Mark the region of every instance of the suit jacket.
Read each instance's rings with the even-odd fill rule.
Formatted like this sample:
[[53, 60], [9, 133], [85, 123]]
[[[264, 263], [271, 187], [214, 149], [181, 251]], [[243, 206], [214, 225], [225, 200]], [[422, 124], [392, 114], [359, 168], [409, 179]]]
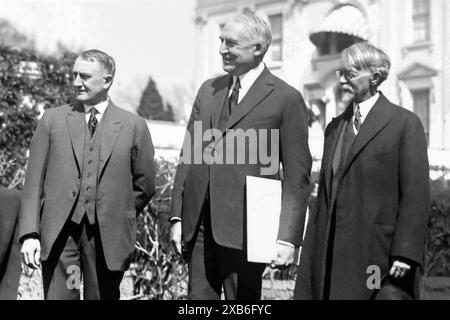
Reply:
[[2, 189], [0, 191], [0, 300], [17, 300], [18, 289], [21, 272], [21, 259], [20, 248], [18, 244], [18, 230], [17, 225], [20, 203], [20, 193], [15, 190]]
[[[136, 216], [148, 203], [155, 190], [154, 181], [154, 151], [150, 134], [145, 121], [139, 117], [119, 108], [110, 102], [101, 121], [104, 121], [100, 146], [99, 164], [97, 180], [96, 214], [106, 261], [110, 270], [126, 270], [133, 253], [136, 235]], [[22, 205], [20, 213], [20, 237], [32, 233], [39, 233], [41, 241], [41, 259], [46, 260], [54, 242], [62, 229], [75, 205], [80, 190], [81, 172], [84, 148], [84, 137], [86, 123], [83, 106], [77, 103], [46, 110], [34, 134], [30, 148], [30, 156], [22, 198]]]
[[[299, 92], [272, 74], [265, 68], [244, 97], [223, 127], [219, 128], [220, 115], [229, 91], [230, 75], [206, 81], [199, 89], [189, 121], [182, 157], [186, 155], [186, 151], [192, 152], [191, 161], [198, 155], [204, 155], [199, 164], [191, 164], [181, 163], [177, 169], [172, 196], [172, 217], [182, 218], [183, 238], [185, 242], [191, 241], [197, 228], [205, 196], [209, 193], [212, 231], [216, 242], [223, 246], [242, 250], [244, 245], [245, 215], [245, 186], [246, 176], [263, 176], [267, 178], [279, 179], [279, 162], [283, 163], [284, 179], [282, 185], [282, 206], [278, 239], [300, 245], [305, 215], [307, 198], [310, 192], [310, 179], [311, 157], [308, 145], [308, 137], [307, 114], [304, 100]], [[210, 163], [204, 159], [216, 156], [226, 163], [228, 141], [231, 134], [230, 128], [244, 132], [253, 132], [258, 141], [253, 145], [247, 144], [240, 149], [241, 155], [245, 154], [246, 163], [238, 164], [239, 156], [237, 151], [231, 157], [233, 164]], [[260, 154], [264, 149], [278, 157], [274, 164], [275, 170], [268, 175], [261, 175], [261, 168], [270, 167]], [[201, 142], [197, 138], [210, 129], [217, 129], [211, 141]], [[280, 137], [272, 136], [269, 131], [266, 140], [264, 136], [266, 129], [278, 130]], [[193, 131], [196, 126], [201, 128], [200, 134]]]
[[352, 112], [350, 105], [345, 112], [330, 123], [325, 131], [325, 140], [316, 211], [311, 215], [306, 232], [294, 297], [298, 299], [324, 299], [324, 289], [329, 288], [329, 299], [370, 299], [375, 291], [368, 288], [367, 281], [370, 275], [369, 266], [378, 267], [380, 279], [386, 279], [390, 265], [390, 259], [401, 257], [412, 261], [419, 266], [422, 262], [429, 205], [429, 171], [426, 139], [422, 125], [418, 117], [413, 113], [393, 104], [381, 95], [367, 116], [349, 151], [341, 173], [333, 178], [333, 160], [336, 155], [341, 134]]

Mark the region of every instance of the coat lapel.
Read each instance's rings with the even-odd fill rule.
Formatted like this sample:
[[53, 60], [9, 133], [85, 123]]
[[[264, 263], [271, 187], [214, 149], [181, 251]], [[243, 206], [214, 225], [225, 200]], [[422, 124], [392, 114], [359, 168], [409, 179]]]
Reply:
[[241, 101], [237, 107], [237, 111], [233, 113], [228, 121], [225, 126], [224, 131], [234, 126], [238, 122], [254, 108], [258, 105], [258, 103], [262, 100], [273, 91], [273, 85], [274, 85], [272, 76], [266, 66], [264, 70], [251, 87], [245, 96]]
[[329, 136], [325, 141], [324, 151], [323, 158], [324, 176], [327, 195], [327, 199], [330, 199], [331, 195], [332, 182], [333, 176], [333, 160], [335, 156], [337, 147], [339, 143], [339, 137], [341, 137], [341, 134], [347, 119], [348, 119], [348, 113], [352, 113], [351, 107], [347, 107], [345, 112], [336, 118], [332, 124], [333, 127], [330, 128], [330, 132]]
[[380, 97], [370, 111], [365, 120], [361, 126], [360, 130], [353, 143], [349, 151], [342, 173], [345, 175], [350, 166], [357, 156], [366, 145], [387, 125], [392, 118], [393, 113], [394, 109], [390, 107], [390, 103], [380, 92]]
[[72, 110], [66, 115], [66, 121], [72, 147], [76, 160], [79, 172], [81, 172], [81, 167], [83, 159], [84, 145], [84, 138], [86, 126], [86, 122], [83, 105], [75, 102], [72, 106]]
[[101, 176], [103, 171], [104, 167], [108, 161], [113, 149], [115, 145], [120, 131], [121, 125], [120, 115], [118, 113], [118, 107], [111, 102], [110, 101], [103, 118], [101, 121], [104, 121], [103, 126], [102, 135], [100, 143], [100, 157], [99, 176]]
[[212, 128], [219, 128], [220, 115], [226, 99], [229, 88], [229, 84], [231, 80], [231, 74], [222, 78], [216, 83], [218, 83], [213, 93], [213, 101], [211, 111], [211, 116]]

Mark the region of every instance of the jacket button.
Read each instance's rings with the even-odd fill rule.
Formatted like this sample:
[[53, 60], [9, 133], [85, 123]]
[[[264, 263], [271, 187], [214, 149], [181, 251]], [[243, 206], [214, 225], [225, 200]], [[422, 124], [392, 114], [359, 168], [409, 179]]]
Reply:
[[74, 191], [73, 190], [71, 194], [73, 198], [74, 197], [76, 196], [76, 192]]
[[94, 162], [92, 160], [88, 160], [88, 164], [92, 164]]

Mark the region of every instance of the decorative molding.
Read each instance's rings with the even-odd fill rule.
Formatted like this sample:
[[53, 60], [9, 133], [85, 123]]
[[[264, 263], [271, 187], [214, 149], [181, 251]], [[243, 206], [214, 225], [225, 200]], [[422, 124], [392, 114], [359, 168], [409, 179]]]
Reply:
[[397, 76], [399, 80], [403, 80], [420, 79], [430, 78], [434, 77], [438, 75], [438, 71], [432, 68], [417, 62], [416, 62], [407, 67], [400, 72]]
[[428, 51], [429, 55], [430, 54], [433, 52], [433, 43], [430, 41], [420, 41], [422, 42], [417, 42], [410, 45], [406, 46], [402, 48], [402, 53], [403, 57], [404, 57], [411, 52], [416, 51], [421, 51], [419, 50]]
[[197, 14], [194, 19], [195, 26], [196, 25], [200, 27], [202, 27], [207, 24], [208, 19], [206, 14], [204, 13], [200, 14]]

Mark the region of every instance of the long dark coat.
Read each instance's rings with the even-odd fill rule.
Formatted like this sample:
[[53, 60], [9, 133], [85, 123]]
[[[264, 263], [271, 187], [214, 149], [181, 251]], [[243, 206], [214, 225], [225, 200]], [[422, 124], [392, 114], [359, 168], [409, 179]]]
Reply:
[[[391, 103], [381, 93], [379, 99], [369, 113], [351, 147], [341, 173], [333, 184], [333, 160], [342, 131], [352, 114], [352, 105], [341, 115], [333, 120], [326, 129], [324, 151], [319, 185], [317, 209], [310, 218], [303, 246], [298, 276], [294, 295], [294, 299], [369, 299], [374, 297], [378, 291], [367, 286], [368, 279], [373, 273], [368, 267], [375, 266], [380, 268], [381, 279], [386, 279], [390, 265], [390, 259], [394, 257], [402, 257], [413, 261], [420, 265], [422, 261], [427, 218], [429, 210], [429, 170], [426, 138], [420, 121], [415, 114]], [[329, 296], [324, 296], [324, 292], [328, 292]]]

